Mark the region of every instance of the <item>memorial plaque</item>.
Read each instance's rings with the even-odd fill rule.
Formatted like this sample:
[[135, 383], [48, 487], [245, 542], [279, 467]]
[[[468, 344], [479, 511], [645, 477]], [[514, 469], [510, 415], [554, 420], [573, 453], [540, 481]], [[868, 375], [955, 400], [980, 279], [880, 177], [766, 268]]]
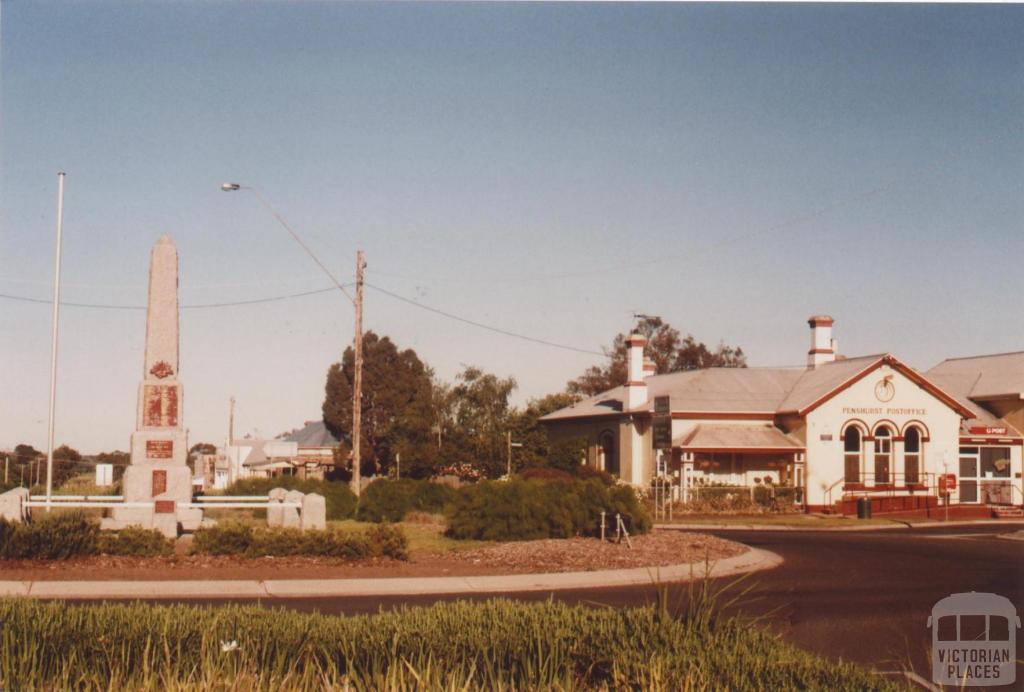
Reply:
[[155, 513], [160, 514], [171, 514], [176, 512], [176, 502], [173, 500], [157, 500], [155, 503]]
[[176, 427], [178, 411], [177, 388], [172, 385], [144, 385], [144, 407], [145, 417], [144, 424], [149, 427]]
[[670, 396], [659, 396], [654, 398], [654, 413], [657, 415], [668, 415], [670, 412]]
[[167, 440], [148, 440], [146, 443], [146, 459], [171, 459], [173, 456], [173, 441]]
[[167, 488], [167, 470], [154, 470], [152, 473], [152, 497], [155, 497], [166, 492]]

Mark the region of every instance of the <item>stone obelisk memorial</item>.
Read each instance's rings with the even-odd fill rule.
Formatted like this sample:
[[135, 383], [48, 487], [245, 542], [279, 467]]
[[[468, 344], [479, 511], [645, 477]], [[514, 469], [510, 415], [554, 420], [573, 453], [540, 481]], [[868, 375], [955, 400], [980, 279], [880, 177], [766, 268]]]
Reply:
[[105, 523], [110, 528], [121, 528], [131, 525], [157, 529], [168, 536], [177, 536], [179, 525], [185, 530], [196, 530], [202, 521], [202, 510], [182, 506], [192, 502], [192, 473], [187, 464], [186, 434], [183, 428], [183, 390], [178, 378], [179, 356], [178, 271], [177, 250], [169, 237], [164, 234], [151, 250], [143, 379], [139, 386], [135, 433], [131, 437], [131, 459], [123, 479], [123, 495], [126, 503], [145, 503], [146, 506], [128, 506], [112, 510], [112, 519]]

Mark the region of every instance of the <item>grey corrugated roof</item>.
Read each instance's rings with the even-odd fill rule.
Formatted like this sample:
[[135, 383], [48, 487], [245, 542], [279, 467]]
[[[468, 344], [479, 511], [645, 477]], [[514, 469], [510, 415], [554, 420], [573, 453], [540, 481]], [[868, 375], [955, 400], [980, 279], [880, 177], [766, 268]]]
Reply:
[[323, 420], [307, 422], [303, 428], [290, 434], [283, 439], [286, 441], [296, 442], [300, 448], [317, 447], [335, 447], [339, 445], [339, 441], [326, 427]]
[[[241, 466], [250, 467], [258, 466], [267, 462], [267, 458], [264, 452], [263, 447], [262, 440], [256, 441], [254, 440], [249, 453], [246, 457]], [[258, 445], [254, 443], [258, 441]]]
[[[650, 412], [655, 397], [670, 396], [670, 411], [699, 413], [724, 412], [775, 414], [781, 412], [802, 411], [866, 370], [873, 368], [882, 360], [890, 357], [886, 353], [832, 361], [813, 368], [713, 368], [651, 376], [645, 379], [648, 386], [648, 401], [634, 410]], [[626, 398], [626, 388], [621, 386], [552, 413], [541, 419], [547, 421], [621, 414]]]
[[804, 370], [792, 389], [778, 407], [778, 411], [801, 411], [866, 369], [870, 368], [886, 355], [879, 354], [839, 360], [824, 364], [812, 369]]
[[[701, 370], [687, 371], [649, 376], [645, 381], [648, 386], [648, 402], [638, 409], [649, 412], [655, 397], [669, 396], [671, 411], [773, 413], [804, 370], [797, 368], [710, 368]], [[620, 386], [547, 415], [541, 420], [555, 420], [594, 416], [614, 415], [622, 412], [626, 398], [626, 386]]]
[[1024, 352], [1016, 352], [961, 358], [947, 359], [927, 372], [928, 378], [943, 379], [957, 395], [979, 400], [1007, 396], [1024, 396]]
[[739, 448], [754, 451], [758, 449], [776, 449], [780, 448], [798, 450], [805, 447], [774, 426], [764, 425], [700, 424], [687, 434], [673, 441], [673, 446], [679, 446], [685, 449], [704, 449]]

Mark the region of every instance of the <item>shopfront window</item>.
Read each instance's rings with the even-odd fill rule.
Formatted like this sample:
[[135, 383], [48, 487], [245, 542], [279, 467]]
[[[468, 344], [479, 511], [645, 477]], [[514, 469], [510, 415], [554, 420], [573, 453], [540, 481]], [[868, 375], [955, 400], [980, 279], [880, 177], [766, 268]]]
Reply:
[[892, 456], [892, 431], [886, 426], [880, 426], [875, 433], [874, 480], [876, 485], [884, 485], [890, 483], [890, 475]]
[[844, 479], [846, 483], [861, 483], [861, 475], [862, 436], [860, 430], [851, 424], [846, 430], [843, 437], [844, 441]]
[[981, 475], [984, 478], [1010, 478], [1010, 449], [1007, 447], [984, 447], [980, 449]]
[[921, 446], [922, 442], [920, 430], [916, 427], [911, 427], [906, 430], [904, 438], [904, 481], [906, 485], [917, 484], [920, 482], [921, 457]]

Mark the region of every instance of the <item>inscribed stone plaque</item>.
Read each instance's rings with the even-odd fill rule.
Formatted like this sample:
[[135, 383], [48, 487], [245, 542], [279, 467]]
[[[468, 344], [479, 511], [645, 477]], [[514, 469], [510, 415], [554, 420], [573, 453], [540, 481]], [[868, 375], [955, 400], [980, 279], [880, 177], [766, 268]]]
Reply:
[[152, 473], [152, 497], [155, 497], [166, 492], [167, 486], [167, 470], [154, 470]]
[[177, 387], [170, 385], [144, 385], [144, 425], [151, 427], [177, 427], [178, 404], [177, 393]]
[[155, 513], [160, 514], [170, 514], [176, 512], [176, 502], [173, 500], [157, 500], [155, 503]]
[[171, 459], [173, 455], [173, 441], [167, 440], [148, 440], [146, 443], [146, 459]]

